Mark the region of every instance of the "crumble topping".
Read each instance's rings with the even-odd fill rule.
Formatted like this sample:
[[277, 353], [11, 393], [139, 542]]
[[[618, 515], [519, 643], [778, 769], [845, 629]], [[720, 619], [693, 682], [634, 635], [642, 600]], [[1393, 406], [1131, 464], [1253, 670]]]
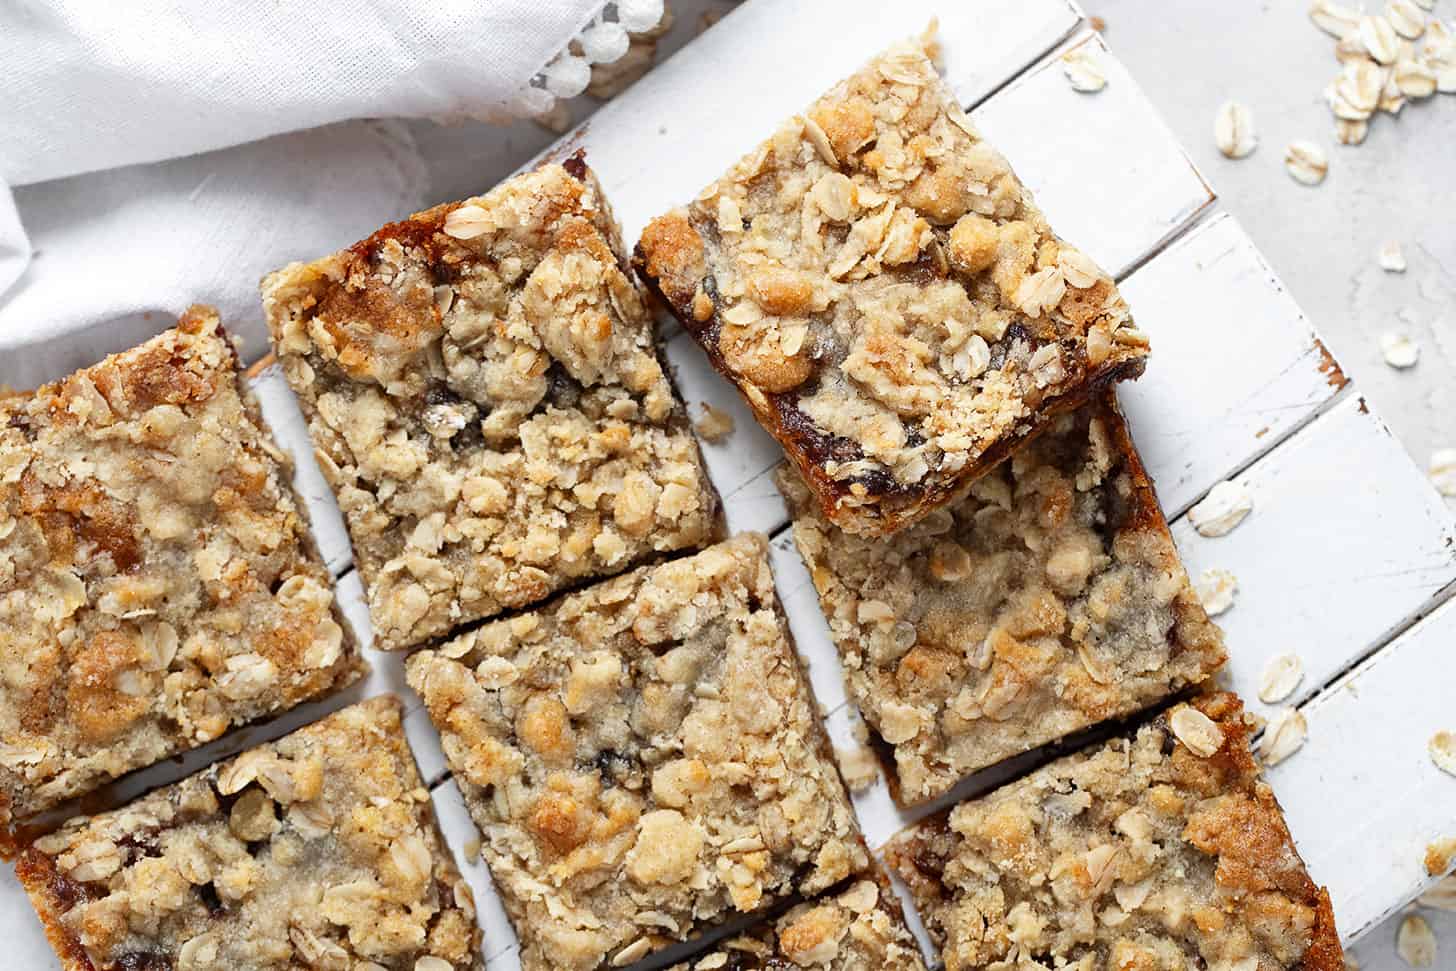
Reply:
[[923, 516], [1006, 455], [1057, 412], [1070, 409], [1107, 383], [1141, 374], [1148, 341], [1134, 326], [1113, 281], [1087, 256], [1058, 239], [1004, 159], [981, 137], [939, 78], [921, 43], [895, 45], [785, 125], [687, 206], [653, 220], [637, 246], [636, 263], [784, 447], [832, 521], [856, 533], [887, 534]]
[[[907, 882], [949, 971], [1041, 968], [1244, 971], [1341, 971], [1344, 966], [1327, 892], [1313, 884], [1293, 844], [1272, 791], [1261, 779], [1249, 748], [1250, 730], [1237, 697], [1217, 692], [1174, 707], [1126, 738], [1056, 761], [1016, 782], [931, 818], [899, 834], [886, 849], [889, 865]], [[1215, 725], [1223, 740], [1207, 755], [1188, 747], [1177, 728], [1187, 713]]]
[[126, 773], [214, 739], [231, 727], [282, 711], [350, 683], [364, 671], [353, 637], [335, 608], [329, 575], [318, 556], [288, 479], [289, 462], [271, 440], [255, 403], [240, 385], [235, 354], [212, 308], [193, 307], [172, 330], [37, 391], [0, 398], [0, 627], [6, 647], [0, 669], [0, 830]]
[[1192, 590], [1153, 492], [1110, 391], [1066, 416], [972, 486], [968, 494], [888, 539], [857, 536], [832, 526], [793, 471], [781, 472], [780, 485], [793, 512], [795, 541], [807, 563], [845, 666], [847, 686], [869, 725], [892, 750], [898, 778], [897, 798], [909, 804], [935, 797], [978, 769], [1105, 719], [1129, 714], [1211, 675], [1225, 660], [1221, 635]]
[[423, 696], [472, 815], [482, 831], [484, 856], [520, 939], [523, 968], [577, 971], [629, 963], [672, 941], [688, 939], [704, 925], [799, 894], [815, 894], [866, 868], [869, 860], [778, 606], [763, 536], [748, 533], [690, 557], [633, 572], [567, 596], [539, 611], [491, 623], [407, 661], [409, 684]]
[[387, 650], [413, 646], [471, 621], [534, 603], [575, 580], [619, 572], [655, 553], [699, 546], [717, 536], [717, 503], [687, 423], [657, 356], [650, 314], [621, 257], [617, 230], [594, 177], [578, 159], [516, 177], [482, 197], [431, 209], [386, 227], [354, 247], [310, 264], [294, 264], [265, 278], [262, 295], [274, 345], [309, 422], [319, 460], [346, 517], [379, 645]]
[[826, 971], [925, 971], [920, 950], [905, 924], [899, 903], [885, 876], [877, 872], [874, 879], [860, 879], [841, 892], [797, 905], [781, 917], [724, 942], [703, 955], [672, 967], [669, 971], [789, 971], [794, 968], [814, 968]]
[[59, 832], [40, 838], [20, 859], [17, 871], [68, 971], [255, 971], [312, 968], [363, 971], [482, 971], [472, 898], [438, 832], [428, 798], [404, 739], [397, 698], [373, 698], [106, 814], [72, 819]]

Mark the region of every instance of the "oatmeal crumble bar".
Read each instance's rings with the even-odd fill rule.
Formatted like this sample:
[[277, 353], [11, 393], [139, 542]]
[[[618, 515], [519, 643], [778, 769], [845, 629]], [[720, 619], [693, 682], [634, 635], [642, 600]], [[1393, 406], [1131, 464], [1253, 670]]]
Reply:
[[319, 460], [345, 514], [379, 646], [399, 650], [451, 632], [466, 623], [531, 604], [580, 579], [617, 573], [657, 553], [697, 547], [718, 538], [718, 505], [687, 422], [657, 355], [651, 317], [623, 259], [617, 229], [595, 178], [578, 158], [515, 177], [482, 197], [436, 207], [385, 227], [354, 247], [310, 264], [294, 264], [265, 278], [262, 296], [273, 342], [309, 423]]
[[692, 556], [636, 571], [569, 595], [536, 612], [490, 623], [439, 648], [416, 653], [407, 663], [409, 684], [423, 696], [469, 808], [483, 835], [483, 854], [520, 939], [525, 971], [578, 971], [629, 963], [668, 943], [691, 938], [702, 926], [794, 896], [822, 891], [867, 867], [869, 860], [775, 596], [764, 536], [745, 534]]
[[821, 605], [844, 661], [848, 690], [883, 746], [893, 753], [896, 798], [910, 804], [933, 798], [976, 770], [1101, 721], [1135, 712], [1213, 674], [1225, 661], [1221, 633], [1202, 607], [1185, 574], [1161, 510], [1110, 390], [1096, 400], [1051, 422], [1050, 428], [972, 486], [968, 494], [890, 538], [858, 537], [830, 525], [799, 478], [785, 468], [779, 479], [794, 515], [794, 535], [820, 596]]
[[1250, 728], [1237, 697], [1218, 692], [1172, 708], [1126, 738], [1062, 759], [976, 801], [964, 803], [898, 834], [887, 848], [888, 863], [907, 883], [948, 970], [1033, 968], [1246, 971], [1342, 971], [1344, 964], [1327, 892], [1310, 881], [1272, 792], [1261, 778], [1249, 747]]
[[289, 462], [272, 442], [254, 401], [241, 385], [236, 355], [212, 308], [193, 307], [172, 330], [37, 391], [0, 398], [0, 638], [5, 644], [0, 690], [0, 830], [120, 776], [216, 738], [231, 727], [282, 711], [353, 682], [365, 670], [352, 634], [336, 609], [331, 586], [289, 482]]
[[884, 875], [877, 873], [874, 879], [860, 879], [841, 892], [799, 904], [777, 919], [768, 921], [692, 960], [673, 966], [669, 971], [790, 971], [797, 968], [817, 968], [826, 971], [926, 971], [919, 948], [905, 924], [900, 904]]
[[1059, 413], [1074, 407], [1111, 382], [1141, 374], [1147, 348], [1112, 280], [1086, 256], [1058, 239], [1004, 159], [981, 137], [939, 78], [923, 46], [908, 42], [889, 49], [788, 123], [690, 203], [651, 222], [637, 247], [636, 264], [784, 448], [829, 518], [846, 530], [875, 536], [892, 533], [946, 502]]
[[437, 829], [429, 799], [403, 737], [398, 700], [387, 696], [369, 700], [103, 815], [74, 818], [56, 833], [40, 838], [20, 859], [17, 871], [67, 971], [267, 971], [303, 968], [405, 971], [482, 970], [473, 902]]

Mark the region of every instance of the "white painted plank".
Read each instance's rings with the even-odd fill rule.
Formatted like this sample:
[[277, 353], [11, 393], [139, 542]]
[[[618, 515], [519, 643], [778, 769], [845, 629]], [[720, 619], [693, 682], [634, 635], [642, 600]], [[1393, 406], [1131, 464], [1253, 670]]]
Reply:
[[1173, 524], [1173, 535], [1192, 577], [1213, 566], [1232, 571], [1240, 582], [1232, 610], [1216, 618], [1227, 634], [1229, 683], [1257, 713], [1268, 716], [1271, 709], [1257, 700], [1259, 676], [1270, 656], [1291, 651], [1303, 658], [1304, 680], [1287, 704], [1299, 703], [1361, 658], [1456, 579], [1456, 524], [1444, 503], [1386, 428], [1358, 396], [1349, 396], [1236, 478], [1253, 496], [1253, 512], [1228, 535], [1211, 539], [1198, 535], [1185, 516]]
[[1268, 772], [1301, 852], [1317, 881], [1329, 885], [1340, 933], [1348, 942], [1373, 928], [1435, 881], [1422, 864], [1427, 845], [1438, 839], [1456, 838], [1456, 777], [1441, 772], [1427, 755], [1427, 741], [1438, 729], [1456, 731], [1456, 705], [1453, 701], [1453, 647], [1456, 643], [1456, 602], [1449, 602], [1305, 706], [1309, 738], [1301, 750]]
[[1079, 14], [1067, 0], [903, 0], [889, 4], [874, 0], [750, 0], [598, 111], [586, 124], [548, 151], [584, 147], [631, 244], [651, 218], [690, 199], [772, 131], [780, 121], [796, 113], [889, 44], [922, 31], [933, 18], [939, 20], [947, 78], [965, 105], [981, 100], [1069, 34], [1079, 23]]
[[989, 140], [1000, 149], [1032, 192], [1056, 233], [1086, 252], [1119, 280], [1213, 203], [1214, 196], [1124, 65], [1108, 52], [1099, 35], [1079, 37], [1070, 47], [1088, 53], [1107, 75], [1107, 87], [1093, 95], [1072, 90], [1057, 56], [1047, 59], [972, 113], [972, 118]]
[[687, 332], [680, 330], [664, 345], [665, 356], [674, 373], [675, 382], [694, 420], [701, 416], [704, 402], [732, 416], [735, 430], [718, 443], [700, 442], [709, 477], [721, 495], [731, 533], [753, 530], [771, 533], [787, 522], [787, 508], [773, 480], [773, 472], [784, 459], [782, 448], [761, 426], [734, 385], [714, 371], [699, 346]]
[[[487, 971], [519, 971], [516, 936], [495, 888], [488, 868], [479, 855], [479, 832], [464, 803], [462, 794], [453, 779], [447, 779], [433, 789], [431, 796], [442, 834], [454, 854], [463, 877], [472, 890], [483, 937], [482, 953], [486, 959]], [[467, 847], [477, 852], [466, 853]]]
[[1171, 516], [1179, 514], [1213, 484], [1236, 471], [1289, 435], [1336, 394], [1345, 381], [1296, 303], [1235, 219], [1225, 213], [1199, 226], [1134, 273], [1121, 286], [1136, 319], [1152, 340], [1153, 350], [1145, 376], [1121, 387], [1119, 395], [1141, 454], [1157, 487], [1164, 510]]
[[292, 456], [294, 465], [293, 485], [308, 514], [312, 532], [321, 555], [333, 576], [338, 577], [352, 565], [352, 548], [342, 514], [335, 501], [332, 491], [314, 457], [314, 449], [305, 420], [296, 398], [288, 386], [280, 365], [270, 357], [267, 362], [248, 370], [247, 384], [256, 397], [274, 439], [283, 450]]

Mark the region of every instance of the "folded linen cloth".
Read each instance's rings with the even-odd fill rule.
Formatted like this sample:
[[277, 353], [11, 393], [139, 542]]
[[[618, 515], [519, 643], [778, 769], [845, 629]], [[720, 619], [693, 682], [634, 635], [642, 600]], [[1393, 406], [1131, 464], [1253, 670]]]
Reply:
[[350, 119], [442, 117], [502, 118], [543, 108], [585, 86], [591, 60], [608, 61], [626, 50], [626, 30], [641, 30], [662, 15], [662, 0], [435, 0], [427, 5], [384, 0], [220, 0], [205, 4], [168, 0], [106, 4], [83, 0], [22, 0], [0, 6], [0, 63], [6, 63], [6, 105], [0, 109], [0, 386], [29, 387], [157, 331], [194, 300], [216, 303], [255, 356], [265, 350], [255, 287], [261, 274], [289, 260], [317, 257], [423, 205], [429, 197], [426, 170], [404, 124]]

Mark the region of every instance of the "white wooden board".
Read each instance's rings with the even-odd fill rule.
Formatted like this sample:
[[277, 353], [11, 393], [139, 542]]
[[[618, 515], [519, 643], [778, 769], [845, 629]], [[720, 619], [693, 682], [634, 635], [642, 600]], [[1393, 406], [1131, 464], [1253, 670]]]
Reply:
[[1173, 524], [1174, 537], [1191, 576], [1214, 566], [1232, 571], [1240, 583], [1233, 608], [1216, 619], [1225, 631], [1229, 654], [1228, 681], [1254, 711], [1267, 716], [1272, 710], [1257, 699], [1259, 677], [1270, 656], [1291, 651], [1303, 659], [1305, 678], [1287, 704], [1299, 703], [1361, 658], [1456, 579], [1456, 532], [1448, 509], [1387, 429], [1358, 396], [1351, 395], [1236, 478], [1253, 496], [1253, 512], [1228, 535], [1210, 539], [1197, 534], [1186, 516]]
[[1119, 395], [1141, 454], [1154, 479], [1162, 505], [1169, 515], [1180, 514], [1214, 483], [1238, 471], [1298, 428], [1333, 398], [1346, 382], [1295, 302], [1232, 215], [1221, 214], [1201, 224], [1123, 282], [1121, 288], [1140, 325], [1149, 333], [1154, 345], [1145, 376], [1121, 387]]
[[288, 386], [280, 365], [275, 362], [250, 370], [248, 385], [257, 399], [264, 418], [278, 444], [293, 457], [294, 465], [293, 485], [309, 516], [311, 529], [321, 556], [336, 578], [352, 567], [352, 548], [342, 514], [314, 456], [314, 448], [298, 401]]
[[[1456, 602], [1449, 602], [1302, 708], [1308, 722], [1309, 739], [1301, 750], [1268, 772], [1302, 854], [1330, 890], [1339, 927], [1348, 939], [1366, 933], [1435, 881], [1422, 863], [1428, 845], [1439, 839], [1456, 838], [1456, 777], [1440, 771], [1427, 754], [1428, 739], [1438, 730], [1456, 731]], [[1456, 958], [1444, 954], [1438, 968], [1456, 967]]]
[[[1255, 516], [1223, 540], [1206, 540], [1174, 525], [1193, 572], [1208, 564], [1233, 569], [1245, 586], [1227, 621], [1236, 687], [1253, 703], [1252, 680], [1275, 641], [1306, 656], [1305, 697], [1373, 650], [1453, 580], [1452, 519], [1379, 422], [1330, 382], [1328, 361], [1303, 316], [1232, 218], [1208, 220], [1171, 245], [1211, 204], [1213, 198], [1133, 80], [1097, 38], [1075, 33], [1079, 14], [1064, 0], [902, 0], [753, 0], [602, 110], [566, 143], [585, 146], [631, 241], [650, 217], [691, 196], [786, 117], [894, 38], [913, 34], [938, 15], [951, 84], [1038, 197], [1055, 228], [1123, 278], [1135, 314], [1155, 341], [1149, 376], [1123, 394], [1134, 430], [1167, 509], [1177, 514], [1222, 476], [1240, 472], [1257, 494]], [[1421, 882], [1405, 849], [1456, 816], [1430, 765], [1408, 754], [1413, 739], [1449, 709], [1450, 680], [1434, 678], [1456, 627], [1456, 608], [1448, 607], [1360, 665], [1344, 687], [1307, 702], [1312, 742], [1272, 775], [1315, 877], [1330, 882], [1344, 933], [1356, 933], [1415, 893]], [[203, 752], [125, 780], [126, 792], [172, 779], [365, 695], [394, 690], [406, 699], [406, 730], [449, 843], [478, 896], [490, 971], [515, 971], [514, 939], [482, 864], [465, 858], [475, 833], [419, 700], [404, 686], [401, 659], [368, 649], [376, 673], [347, 695], [225, 739]], [[739, 428], [725, 443], [704, 445], [710, 473], [727, 502], [731, 528], [781, 530], [786, 516], [769, 474], [782, 455], [684, 334], [666, 346], [694, 418], [704, 400], [733, 412]], [[276, 436], [297, 457], [297, 479], [347, 615], [367, 640], [367, 611], [342, 522], [315, 464], [297, 405], [274, 367], [258, 374], [254, 385]], [[806, 572], [787, 533], [779, 532], [771, 549], [779, 591], [832, 735], [840, 745], [852, 740], [855, 712], [845, 699], [840, 667]], [[56, 967], [9, 872], [0, 877], [0, 930], [27, 967]], [[1052, 56], [1022, 70], [1065, 39], [1092, 50], [1110, 79], [1100, 95], [1075, 94]], [[854, 800], [872, 847], [906, 823], [881, 784]], [[967, 780], [957, 792], [981, 791], [1045, 755], [1035, 753]], [[1354, 826], [1346, 807], [1387, 825]]]
[[1057, 58], [1048, 59], [971, 113], [986, 137], [1003, 152], [1034, 195], [1056, 232], [1089, 254], [1119, 280], [1212, 204], [1215, 197], [1123, 64], [1109, 53], [1099, 35], [1083, 35], [1068, 46], [1094, 60], [1108, 77], [1105, 89], [1092, 95], [1072, 89]]

